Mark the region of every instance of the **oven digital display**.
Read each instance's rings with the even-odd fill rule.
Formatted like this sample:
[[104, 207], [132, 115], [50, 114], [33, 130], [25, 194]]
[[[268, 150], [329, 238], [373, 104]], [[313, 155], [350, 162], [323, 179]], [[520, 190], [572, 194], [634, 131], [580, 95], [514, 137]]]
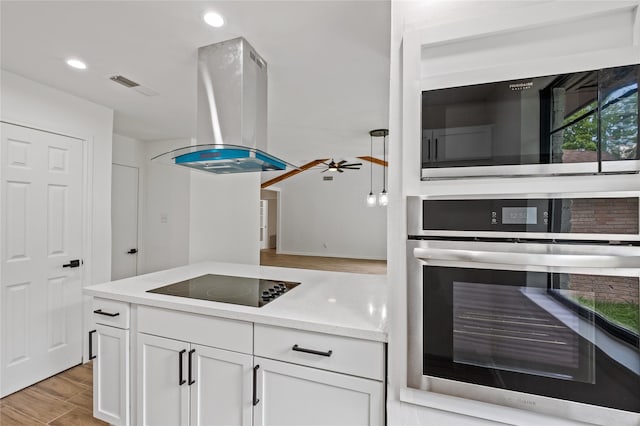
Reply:
[[530, 224], [534, 225], [537, 224], [537, 207], [502, 207], [502, 224]]

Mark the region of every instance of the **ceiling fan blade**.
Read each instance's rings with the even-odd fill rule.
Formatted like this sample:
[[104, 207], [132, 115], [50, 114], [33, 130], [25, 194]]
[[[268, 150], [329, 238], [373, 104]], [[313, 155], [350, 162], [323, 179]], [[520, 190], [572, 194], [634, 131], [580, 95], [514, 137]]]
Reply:
[[359, 167], [344, 166], [340, 168], [343, 169], [354, 170], [358, 170], [361, 168]]
[[351, 163], [349, 164], [345, 164], [340, 167], [343, 167], [358, 166], [362, 166], [362, 163]]
[[323, 173], [329, 170], [329, 168], [325, 169], [320, 172]]
[[347, 163], [347, 160], [343, 160], [339, 162], [338, 165], [339, 166], [341, 166], [345, 163]]
[[342, 168], [338, 168], [337, 170], [339, 173], [343, 173], [344, 171], [343, 172]]

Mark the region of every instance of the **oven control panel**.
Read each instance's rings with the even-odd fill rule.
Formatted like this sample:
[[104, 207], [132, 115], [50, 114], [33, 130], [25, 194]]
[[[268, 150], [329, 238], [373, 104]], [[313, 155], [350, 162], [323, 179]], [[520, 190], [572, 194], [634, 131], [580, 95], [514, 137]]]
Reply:
[[640, 241], [639, 224], [640, 220], [639, 205], [640, 197], [614, 197], [599, 196], [593, 197], [541, 198], [505, 198], [441, 199], [418, 197], [408, 197], [408, 235], [443, 236], [459, 235], [464, 236], [489, 236], [500, 233], [500, 237], [527, 238], [527, 235], [536, 234], [534, 238], [563, 239], [586, 239], [618, 241]]

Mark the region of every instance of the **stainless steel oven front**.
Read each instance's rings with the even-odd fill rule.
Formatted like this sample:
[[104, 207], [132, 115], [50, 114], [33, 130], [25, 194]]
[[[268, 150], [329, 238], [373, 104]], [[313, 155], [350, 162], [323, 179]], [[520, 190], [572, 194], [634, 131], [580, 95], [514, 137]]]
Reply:
[[414, 388], [540, 412], [597, 424], [640, 424], [640, 372], [639, 319], [640, 263], [638, 193], [618, 194], [563, 194], [493, 198], [475, 197], [466, 199], [415, 197], [409, 198], [408, 282], [408, 385]]

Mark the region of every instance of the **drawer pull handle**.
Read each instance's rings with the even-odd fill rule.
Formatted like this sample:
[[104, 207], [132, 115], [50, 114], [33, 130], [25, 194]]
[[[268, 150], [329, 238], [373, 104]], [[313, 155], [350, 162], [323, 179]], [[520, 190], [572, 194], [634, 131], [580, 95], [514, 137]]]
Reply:
[[114, 317], [119, 316], [119, 312], [113, 313], [104, 312], [100, 309], [99, 309], [92, 311], [96, 314], [104, 315], [105, 316]]
[[186, 381], [183, 377], [183, 355], [186, 351], [186, 349], [183, 349], [178, 353], [179, 357], [179, 386], [180, 386], [186, 383]]
[[295, 344], [292, 348], [293, 351], [295, 351], [307, 353], [316, 355], [329, 357], [332, 355], [333, 351], [331, 350], [324, 352], [310, 349], [302, 348]]

